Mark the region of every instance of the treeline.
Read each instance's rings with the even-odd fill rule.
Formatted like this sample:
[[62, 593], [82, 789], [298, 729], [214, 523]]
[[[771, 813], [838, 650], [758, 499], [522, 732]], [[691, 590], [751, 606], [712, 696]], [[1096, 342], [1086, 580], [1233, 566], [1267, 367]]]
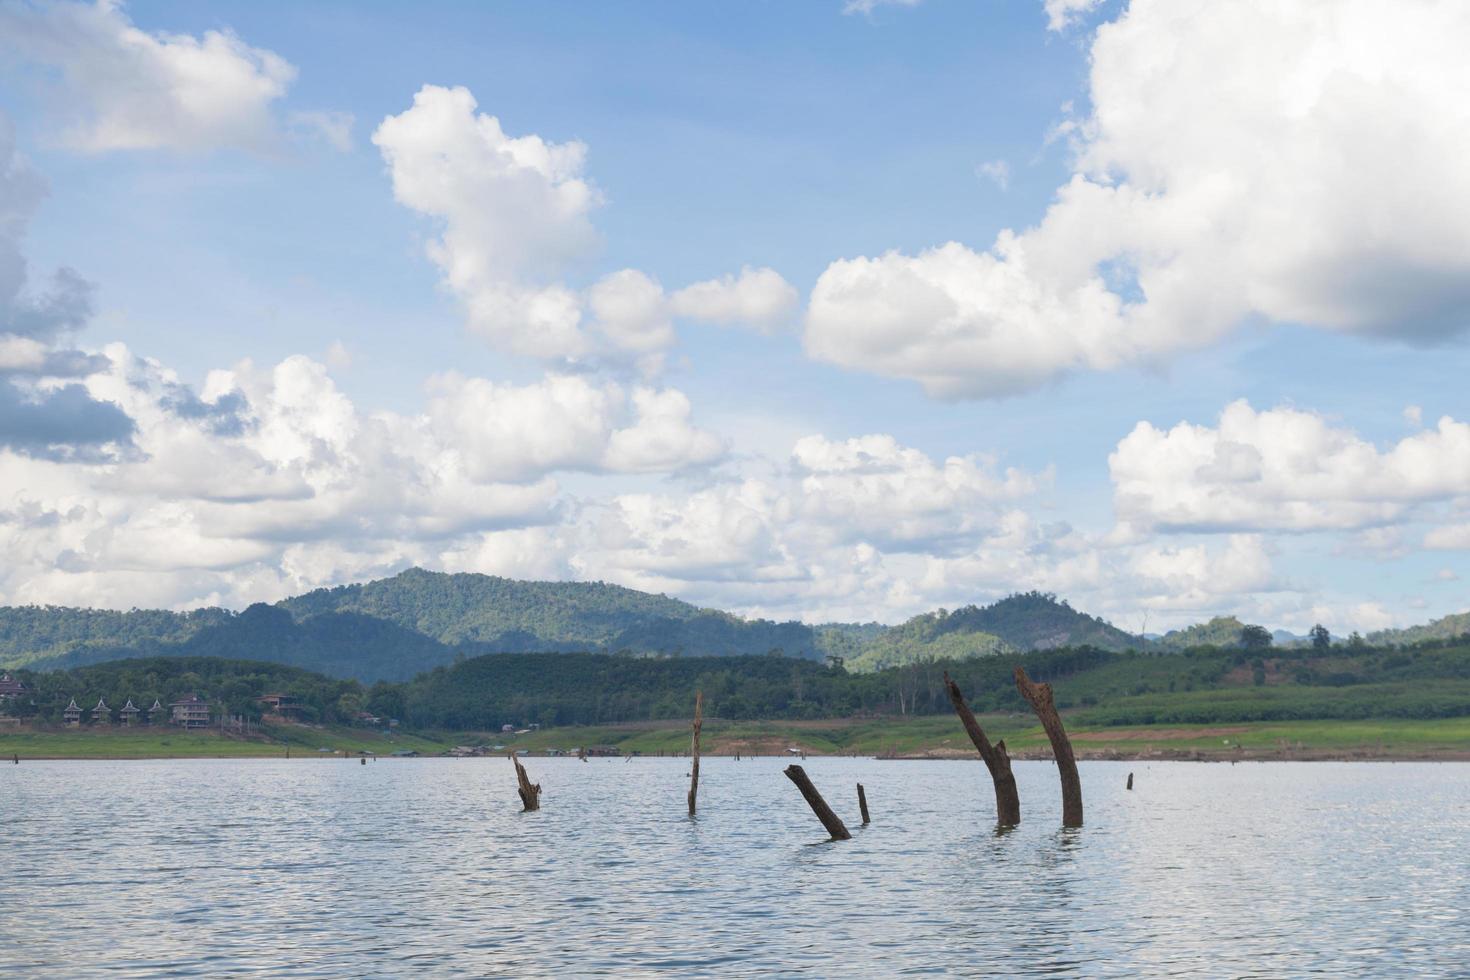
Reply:
[[29, 721], [60, 724], [68, 702], [74, 698], [90, 720], [90, 711], [101, 697], [115, 713], [130, 700], [141, 710], [147, 710], [156, 700], [165, 706], [195, 693], [210, 703], [216, 716], [222, 713], [259, 720], [264, 709], [257, 699], [268, 693], [287, 693], [301, 705], [303, 720], [330, 723], [350, 722], [365, 708], [365, 691], [359, 682], [332, 678], [303, 669], [276, 664], [205, 657], [129, 658], [70, 670], [46, 671], [17, 670], [12, 674], [30, 689], [26, 694], [0, 704], [0, 711]]
[[22, 670], [17, 674], [33, 691], [10, 706], [14, 713], [56, 722], [70, 697], [88, 710], [100, 695], [116, 710], [129, 697], [141, 708], [194, 692], [234, 714], [257, 719], [263, 711], [256, 699], [269, 691], [290, 694], [305, 706], [307, 720], [350, 723], [363, 711], [419, 729], [492, 730], [506, 724], [570, 725], [662, 720], [687, 717], [694, 690], [704, 691], [706, 715], [731, 719], [809, 719], [854, 716], [945, 714], [951, 710], [943, 685], [945, 671], [955, 678], [976, 711], [1027, 712], [1011, 678], [1018, 663], [1035, 679], [1053, 683], [1058, 705], [1089, 724], [1128, 724], [1278, 720], [1304, 718], [1441, 717], [1470, 714], [1470, 645], [1432, 641], [1418, 647], [1255, 651], [1206, 647], [1165, 654], [1077, 647], [959, 660], [929, 660], [869, 673], [851, 673], [838, 664], [780, 656], [650, 658], [592, 653], [490, 654], [437, 667], [405, 682], [360, 683], [270, 663], [206, 657], [134, 659], [51, 673]]

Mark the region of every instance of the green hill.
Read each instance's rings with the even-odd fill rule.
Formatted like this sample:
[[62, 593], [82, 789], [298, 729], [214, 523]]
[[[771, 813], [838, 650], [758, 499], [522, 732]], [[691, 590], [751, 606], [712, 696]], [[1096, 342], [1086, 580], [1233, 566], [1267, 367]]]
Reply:
[[697, 607], [683, 601], [603, 583], [521, 581], [477, 574], [444, 574], [414, 568], [388, 579], [315, 591], [279, 603], [300, 621], [325, 613], [353, 612], [381, 619], [450, 645], [471, 644], [488, 652], [552, 652], [595, 651], [674, 655], [763, 655], [777, 648], [788, 656], [819, 658], [815, 632], [803, 623], [748, 620], [723, 612]]
[[222, 608], [204, 608], [184, 613], [161, 610], [132, 610], [126, 611], [33, 605], [29, 606], [0, 607], [0, 664], [13, 667], [83, 649], [125, 647], [150, 641], [174, 642], [183, 640], [204, 628], [229, 620], [233, 614]]
[[1033, 592], [1016, 594], [984, 607], [972, 605], [950, 612], [942, 610], [917, 616], [874, 637], [848, 666], [858, 670], [874, 670], [907, 663], [940, 659], [960, 659], [1014, 651], [1041, 650], [1072, 646], [1088, 646], [1109, 650], [1123, 650], [1140, 646], [1138, 639], [1093, 616], [1081, 613], [1049, 593]]
[[1170, 631], [1156, 642], [1169, 649], [1185, 649], [1197, 647], [1214, 647], [1229, 648], [1239, 645], [1241, 632], [1246, 624], [1233, 616], [1214, 617], [1206, 623], [1196, 624], [1183, 629]]
[[1369, 634], [1367, 640], [1370, 645], [1397, 645], [1412, 644], [1430, 640], [1457, 640], [1470, 634], [1470, 611], [1446, 616], [1422, 625], [1401, 629], [1395, 629], [1379, 631]]

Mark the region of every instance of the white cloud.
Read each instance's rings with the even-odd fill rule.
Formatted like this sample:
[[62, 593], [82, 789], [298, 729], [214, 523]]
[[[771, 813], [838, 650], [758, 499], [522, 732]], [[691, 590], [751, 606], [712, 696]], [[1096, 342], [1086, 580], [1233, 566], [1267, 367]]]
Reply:
[[19, 58], [56, 68], [79, 115], [66, 132], [67, 141], [81, 150], [98, 151], [157, 148], [203, 150], [224, 147], [262, 149], [276, 140], [278, 130], [271, 106], [284, 95], [297, 74], [295, 68], [274, 52], [249, 46], [229, 31], [207, 31], [201, 36], [146, 32], [133, 25], [116, 0], [101, 0], [91, 5], [62, 0], [35, 5], [16, 4], [0, 9], [0, 35]]
[[1456, 163], [1470, 148], [1470, 104], [1456, 94], [1470, 85], [1470, 7], [1450, 0], [1416, 0], [1392, 6], [1324, 0], [1287, 5], [1261, 0], [1228, 4], [1197, 0], [1136, 0], [1118, 21], [1099, 27], [1091, 48], [1091, 115], [1074, 126], [1076, 169], [1036, 228], [1002, 232], [985, 253], [952, 243], [911, 256], [895, 253], [835, 261], [817, 280], [806, 317], [806, 345], [813, 356], [845, 366], [915, 380], [937, 396], [995, 396], [1028, 389], [1075, 370], [1104, 370], [1214, 343], [1248, 316], [1422, 343], [1443, 339], [1470, 327], [1470, 225], [1457, 217], [1470, 211], [1470, 174]]
[[423, 413], [363, 412], [339, 390], [322, 364], [297, 355], [265, 371], [247, 363], [211, 374], [196, 395], [167, 369], [114, 344], [105, 351], [107, 368], [82, 380], [88, 396], [115, 404], [136, 424], [135, 452], [117, 460], [63, 463], [0, 449], [0, 547], [8, 557], [0, 576], [0, 602], [51, 601], [129, 606], [138, 603], [246, 602], [420, 563], [443, 567], [483, 567], [529, 575], [547, 569], [530, 542], [568, 538], [560, 528], [576, 510], [553, 477], [562, 472], [659, 474], [717, 460], [725, 449], [721, 439], [692, 425], [689, 401], [677, 390], [596, 385], [581, 377], [554, 376], [523, 387], [452, 376], [435, 379]]
[[427, 408], [427, 422], [436, 442], [476, 479], [516, 481], [559, 470], [598, 472], [666, 472], [716, 461], [725, 451], [721, 438], [692, 426], [690, 402], [679, 390], [636, 388], [630, 394], [616, 384], [595, 385], [582, 376], [551, 376], [533, 385], [515, 386], [450, 375], [433, 382], [434, 397]]
[[745, 266], [737, 277], [731, 275], [695, 283], [676, 292], [670, 299], [670, 309], [675, 315], [714, 324], [747, 326], [762, 332], [769, 332], [785, 324], [797, 306], [799, 299], [797, 291], [773, 269]]
[[1316, 414], [1286, 407], [1257, 412], [1243, 400], [1227, 405], [1214, 429], [1182, 422], [1165, 432], [1141, 421], [1108, 458], [1118, 519], [1139, 527], [1169, 530], [1277, 530], [1294, 531], [1359, 529], [1404, 520], [1416, 505], [1470, 494], [1470, 424], [1443, 417], [1436, 427], [1407, 436], [1385, 451]]
[[555, 280], [569, 261], [587, 255], [599, 242], [589, 214], [601, 201], [601, 194], [583, 175], [587, 148], [579, 142], [551, 143], [536, 135], [508, 137], [495, 116], [476, 113], [477, 102], [467, 89], [426, 85], [415, 95], [412, 108], [384, 120], [372, 137], [388, 164], [397, 201], [442, 223], [442, 234], [429, 244], [429, 255], [442, 270], [445, 283], [465, 304], [471, 328], [514, 351], [540, 357], [574, 357], [588, 352], [578, 296]]
[[463, 302], [470, 327], [501, 348], [538, 358], [584, 362], [633, 359], [650, 375], [662, 366], [660, 354], [675, 343], [674, 317], [770, 328], [787, 316], [796, 303], [796, 293], [774, 270], [745, 268], [740, 275], [693, 284], [668, 297], [659, 283], [641, 270], [626, 269], [606, 275], [583, 292], [568, 285], [563, 277], [575, 263], [590, 258], [600, 241], [590, 218], [603, 196], [584, 174], [587, 149], [581, 142], [551, 143], [534, 134], [511, 138], [495, 117], [481, 113], [468, 89], [429, 86], [416, 93], [412, 108], [384, 120], [372, 137], [388, 164], [397, 201], [440, 222], [441, 234], [428, 244], [428, 255], [442, 270], [445, 285]]
[[1470, 550], [1470, 522], [1444, 525], [1432, 528], [1426, 532], [1424, 539], [1424, 546], [1431, 549], [1440, 550]]

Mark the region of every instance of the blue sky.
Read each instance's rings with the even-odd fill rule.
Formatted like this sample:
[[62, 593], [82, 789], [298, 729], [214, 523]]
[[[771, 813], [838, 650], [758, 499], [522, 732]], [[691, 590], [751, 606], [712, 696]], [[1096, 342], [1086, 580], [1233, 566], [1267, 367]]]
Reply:
[[[891, 619], [1029, 588], [1052, 589], [1130, 629], [1172, 627], [1224, 612], [1286, 628], [1380, 629], [1462, 610], [1470, 522], [1470, 462], [1461, 392], [1470, 259], [1450, 214], [1470, 197], [1465, 176], [1431, 166], [1470, 130], [1463, 107], [1433, 105], [1423, 92], [1453, 89], [1464, 18], [1430, 0], [1333, 19], [1320, 4], [1246, 4], [1219, 25], [1157, 3], [893, 2], [850, 13], [839, 0], [793, 4], [4, 4], [0, 107], [15, 135], [9, 171], [42, 178], [0, 185], [22, 220], [7, 233], [29, 276], [0, 301], [15, 324], [62, 266], [95, 287], [86, 324], [7, 333], [29, 345], [1, 381], [19, 394], [0, 403], [0, 539], [12, 559], [0, 600], [131, 606], [249, 602], [418, 565], [535, 577], [602, 578], [770, 617]], [[133, 419], [131, 438], [93, 430], [37, 441], [44, 414], [68, 384]], [[506, 176], [503, 139], [583, 147], [571, 169]], [[574, 341], [528, 322], [530, 306], [479, 308], [553, 293], [576, 306]], [[108, 370], [47, 374], [35, 346], [107, 357]], [[728, 312], [741, 283], [762, 311]], [[204, 409], [179, 411], [181, 384]]]

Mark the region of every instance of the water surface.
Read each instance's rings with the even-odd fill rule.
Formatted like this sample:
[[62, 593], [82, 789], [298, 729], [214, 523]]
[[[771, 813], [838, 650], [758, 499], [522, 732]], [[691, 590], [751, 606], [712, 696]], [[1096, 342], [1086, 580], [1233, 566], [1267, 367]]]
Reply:
[[[1088, 826], [1062, 832], [1055, 769], [1048, 763], [1017, 763], [1024, 824], [1003, 836], [993, 832], [994, 801], [981, 763], [810, 758], [804, 766], [855, 834], [851, 842], [831, 843], [782, 771], [787, 759], [703, 760], [699, 818], [685, 816], [686, 760], [527, 759], [544, 792], [541, 812], [519, 813], [512, 766], [506, 759], [52, 762], [0, 766], [0, 973], [9, 976], [330, 976], [837, 975], [1149, 976], [1470, 975], [1470, 763], [1082, 763]], [[855, 782], [864, 782], [875, 823], [858, 828]]]

